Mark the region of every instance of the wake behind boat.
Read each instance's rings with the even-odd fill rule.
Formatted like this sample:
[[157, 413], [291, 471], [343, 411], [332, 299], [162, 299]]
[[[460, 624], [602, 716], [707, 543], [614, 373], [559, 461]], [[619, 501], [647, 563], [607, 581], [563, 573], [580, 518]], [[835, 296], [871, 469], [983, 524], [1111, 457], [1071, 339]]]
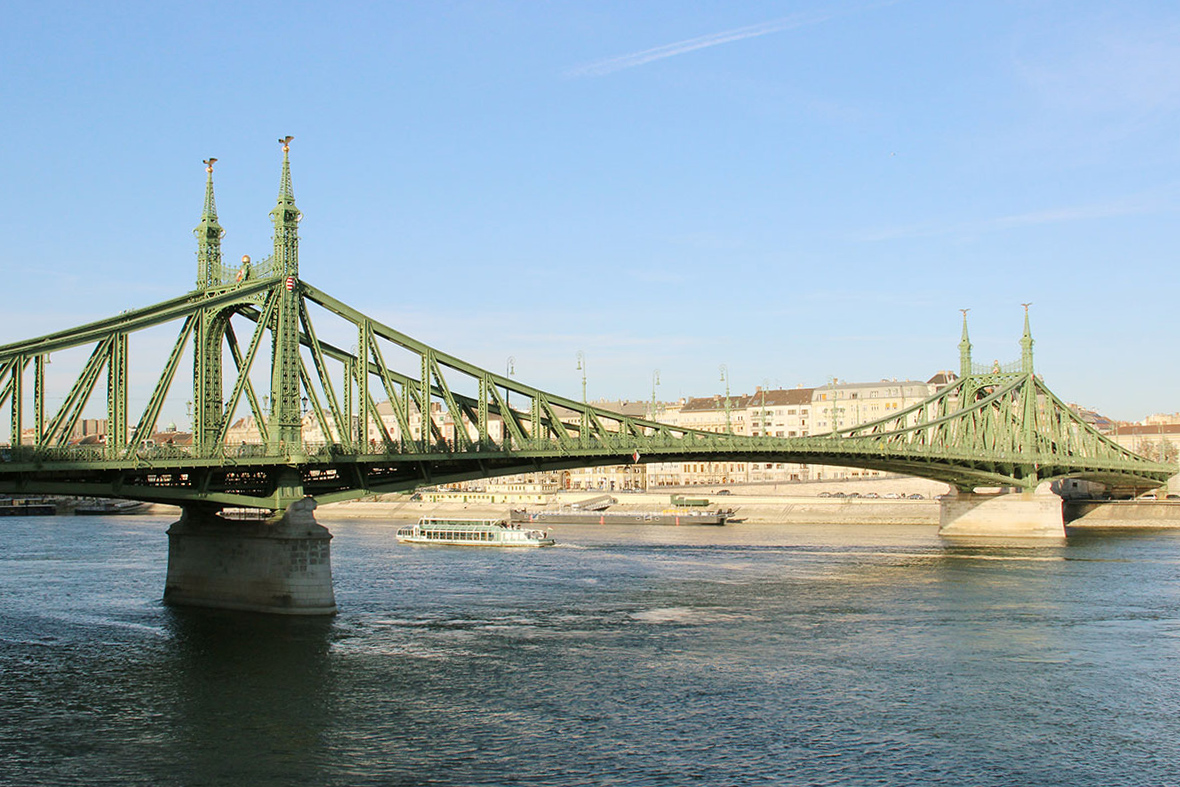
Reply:
[[423, 517], [415, 524], [402, 527], [396, 532], [398, 542], [468, 546], [516, 547], [534, 547], [549, 546], [555, 543], [543, 530], [521, 527], [500, 519], [468, 519], [441, 517]]

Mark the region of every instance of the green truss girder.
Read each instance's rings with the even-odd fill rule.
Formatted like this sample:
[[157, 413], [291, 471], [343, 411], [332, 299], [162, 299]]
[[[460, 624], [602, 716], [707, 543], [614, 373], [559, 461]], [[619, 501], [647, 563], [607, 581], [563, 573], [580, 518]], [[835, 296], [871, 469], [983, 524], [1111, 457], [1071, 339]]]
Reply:
[[[27, 422], [22, 376], [34, 360], [36, 444], [0, 450], [0, 492], [93, 494], [155, 501], [278, 508], [287, 503], [278, 478], [296, 469], [306, 493], [328, 502], [440, 483], [547, 469], [562, 469], [642, 461], [766, 461], [845, 465], [919, 475], [960, 486], [1031, 486], [1068, 475], [1138, 488], [1158, 487], [1176, 468], [1147, 461], [1107, 439], [1069, 409], [1032, 373], [988, 373], [964, 378], [926, 400], [878, 421], [806, 438], [751, 437], [700, 431], [625, 416], [536, 389], [439, 351], [370, 318], [303, 281], [287, 287], [282, 277], [196, 292], [117, 317], [0, 348], [0, 407], [9, 406], [14, 426]], [[141, 447], [159, 415], [196, 324], [226, 319], [220, 339], [238, 374], [214, 439], [186, 447]], [[319, 443], [275, 439], [250, 378], [267, 334], [271, 336], [271, 365], [280, 354], [291, 367], [326, 441]], [[132, 435], [127, 416], [127, 337], [139, 330], [181, 320], [177, 340]], [[91, 357], [46, 425], [42, 358], [53, 351], [91, 345]], [[108, 371], [107, 413], [119, 432], [107, 446], [79, 447], [62, 444], [93, 393], [104, 368]], [[358, 342], [353, 353], [318, 338], [308, 303], [352, 325]], [[262, 445], [225, 446], [230, 415], [244, 396], [261, 430]], [[386, 365], [382, 343], [410, 356], [411, 372]], [[235, 316], [255, 324], [244, 354], [230, 321]], [[373, 390], [382, 391], [391, 408], [394, 436], [382, 420]], [[272, 386], [282, 383], [290, 400], [290, 383], [271, 373]], [[503, 434], [493, 439], [491, 424], [498, 417]], [[334, 374], [329, 363], [342, 364], [344, 374]]]

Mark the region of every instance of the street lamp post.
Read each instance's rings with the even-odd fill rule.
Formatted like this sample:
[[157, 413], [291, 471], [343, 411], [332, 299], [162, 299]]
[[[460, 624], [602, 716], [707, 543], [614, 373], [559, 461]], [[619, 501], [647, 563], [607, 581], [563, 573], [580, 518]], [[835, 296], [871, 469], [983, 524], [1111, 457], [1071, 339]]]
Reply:
[[653, 372], [652, 385], [652, 395], [650, 412], [648, 416], [649, 420], [654, 420], [657, 407], [656, 389], [660, 382], [660, 370], [656, 368]]
[[586, 381], [586, 360], [583, 352], [579, 350], [576, 355], [577, 361], [577, 370], [581, 372], [582, 394], [582, 400], [584, 407], [582, 414], [581, 413], [579, 436], [581, 442], [585, 444], [588, 437], [587, 433], [589, 421], [588, 413], [585, 407], [587, 404]]
[[761, 436], [768, 436], [768, 412], [766, 409], [766, 391], [769, 386], [769, 379], [764, 378], [761, 391], [761, 406], [760, 410]]
[[[506, 377], [512, 377], [515, 373], [515, 360], [514, 356], [508, 356], [506, 363]], [[506, 407], [510, 407], [510, 397], [511, 389], [506, 387], [505, 392], [505, 403]]]
[[719, 368], [721, 375], [720, 381], [725, 382], [725, 402], [726, 432], [732, 436], [731, 408], [730, 407], [730, 393], [728, 371], [726, 364], [721, 364]]
[[[838, 393], [837, 384], [838, 386], [838, 378], [833, 377], [830, 382], [832, 393], [832, 403], [830, 409], [830, 416], [832, 420], [832, 427], [829, 437], [838, 438], [839, 418], [843, 412], [843, 408], [837, 407]], [[832, 472], [832, 480], [836, 480], [836, 474], [834, 469]]]
[[583, 404], [587, 404], [586, 387], [586, 361], [584, 353], [580, 350], [576, 353], [577, 365], [576, 370], [581, 371], [582, 395]]
[[[730, 401], [730, 393], [728, 371], [726, 364], [720, 364], [719, 368], [721, 375], [721, 381], [725, 383], [725, 398], [724, 402], [726, 426], [726, 434], [733, 435], [732, 427]], [[725, 463], [722, 463], [722, 473], [720, 479], [720, 483], [728, 483], [728, 478], [724, 474]]]
[[832, 427], [831, 436], [838, 437], [837, 433], [839, 426], [838, 419], [843, 413], [843, 408], [837, 407], [838, 391], [837, 387], [838, 383], [838, 379], [833, 377], [830, 382], [832, 390], [832, 404], [830, 409], [830, 413], [832, 420]]

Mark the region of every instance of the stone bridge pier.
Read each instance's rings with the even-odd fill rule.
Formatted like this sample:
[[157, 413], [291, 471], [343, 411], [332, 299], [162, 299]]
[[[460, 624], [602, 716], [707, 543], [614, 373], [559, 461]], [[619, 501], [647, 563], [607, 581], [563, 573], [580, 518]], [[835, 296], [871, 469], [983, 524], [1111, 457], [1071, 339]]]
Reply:
[[958, 490], [952, 487], [952, 492], [940, 499], [940, 535], [951, 537], [976, 537], [1065, 538], [1066, 534], [1063, 515], [1063, 500], [1051, 490], [1049, 483], [1043, 483], [1034, 491], [995, 492], [991, 493]]
[[315, 500], [304, 496], [267, 520], [250, 522], [227, 520], [211, 509], [199, 506], [185, 506], [180, 520], [169, 528], [168, 568], [164, 597], [165, 604], [295, 615], [330, 615], [336, 612], [330, 562], [330, 532], [314, 519]]

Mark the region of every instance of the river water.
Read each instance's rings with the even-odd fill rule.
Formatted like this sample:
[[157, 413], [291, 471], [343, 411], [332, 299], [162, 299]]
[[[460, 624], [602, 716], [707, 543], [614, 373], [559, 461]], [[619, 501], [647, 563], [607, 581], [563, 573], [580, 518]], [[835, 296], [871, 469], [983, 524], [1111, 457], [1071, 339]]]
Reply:
[[398, 545], [390, 525], [362, 521], [330, 522], [339, 616], [327, 620], [165, 609], [158, 601], [164, 585], [167, 519], [139, 516], [0, 519], [0, 785], [634, 785], [1165, 785], [1180, 780], [1180, 531], [1072, 535], [1067, 545], [965, 545], [942, 542], [931, 528], [739, 525], [724, 528], [563, 526], [553, 529], [560, 546], [537, 551]]

